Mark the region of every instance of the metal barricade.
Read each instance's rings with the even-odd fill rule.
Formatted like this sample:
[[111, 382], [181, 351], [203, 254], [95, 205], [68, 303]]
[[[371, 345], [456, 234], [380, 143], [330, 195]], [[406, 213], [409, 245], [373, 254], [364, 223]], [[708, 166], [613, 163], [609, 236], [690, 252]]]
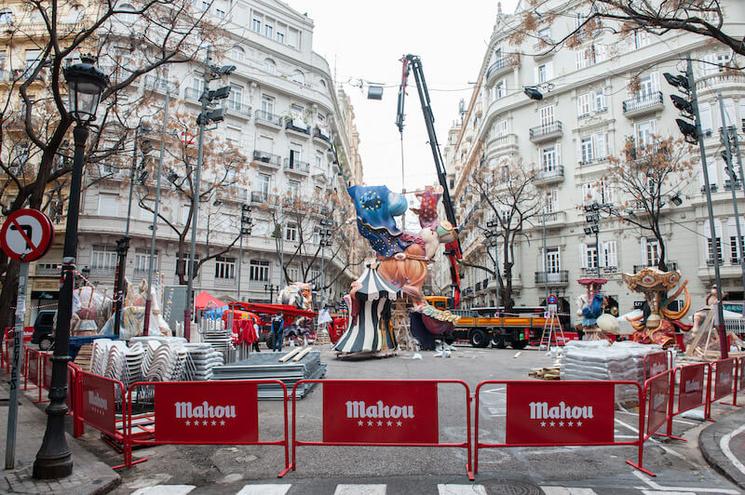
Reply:
[[[627, 460], [628, 464], [651, 476], [655, 475], [643, 467], [643, 443], [645, 439], [645, 414], [639, 414], [638, 437], [632, 441], [615, 441], [615, 393], [618, 386], [635, 387], [641, 411], [645, 411], [645, 396], [639, 383], [632, 381], [587, 381], [581, 380], [559, 381], [497, 380], [487, 380], [479, 383], [475, 389], [474, 456], [474, 474], [478, 473], [479, 453], [481, 449], [520, 447], [584, 446], [637, 446], [638, 462]], [[482, 389], [488, 385], [504, 385], [506, 394], [505, 433], [503, 442], [484, 442], [480, 440], [480, 418]]]
[[[466, 471], [470, 480], [474, 479], [472, 460], [470, 387], [462, 380], [445, 379], [441, 380], [337, 380], [319, 379], [315, 380], [300, 380], [293, 386], [292, 401], [293, 429], [291, 471], [297, 468], [297, 448], [304, 446], [359, 446], [464, 448], [467, 452]], [[455, 384], [463, 387], [465, 404], [465, 442], [439, 442], [439, 393], [438, 386], [442, 384]], [[323, 388], [323, 437], [321, 441], [298, 440], [297, 387], [309, 383], [321, 384]]]
[[[132, 460], [132, 447], [138, 445], [180, 444], [185, 445], [273, 445], [282, 446], [284, 450], [284, 466], [277, 476], [282, 477], [289, 471], [288, 404], [287, 388], [281, 380], [268, 379], [262, 380], [207, 381], [187, 382], [135, 382], [127, 390], [127, 411], [125, 415], [124, 444], [125, 466], [130, 467], [147, 459]], [[260, 440], [258, 416], [258, 385], [270, 385], [280, 386], [283, 392], [284, 427], [282, 439], [277, 440]], [[133, 410], [133, 404], [138, 404], [142, 410], [150, 409], [152, 420], [150, 424], [135, 424], [136, 416]]]
[[42, 402], [42, 369], [43, 365], [42, 360], [42, 354], [39, 350], [31, 348], [25, 348], [24, 369], [24, 381], [23, 390], [25, 391], [29, 390], [29, 382], [33, 385], [32, 390], [35, 388], [38, 397], [32, 402], [37, 403]]
[[[687, 441], [683, 438], [674, 435], [672, 422], [674, 417], [689, 410], [704, 406], [705, 418], [709, 412], [709, 404], [707, 399], [711, 384], [711, 372], [708, 362], [677, 367], [672, 370], [670, 389], [670, 407], [665, 436], [676, 440]], [[677, 390], [677, 401], [675, 400]], [[679, 380], [675, 379], [679, 376]]]

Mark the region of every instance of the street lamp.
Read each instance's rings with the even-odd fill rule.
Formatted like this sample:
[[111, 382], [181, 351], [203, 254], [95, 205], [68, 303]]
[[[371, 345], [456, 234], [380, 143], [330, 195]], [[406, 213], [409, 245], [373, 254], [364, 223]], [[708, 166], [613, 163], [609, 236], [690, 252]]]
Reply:
[[247, 204], [242, 204], [241, 207], [240, 238], [238, 272], [237, 283], [237, 298], [240, 302], [241, 294], [241, 278], [243, 254], [243, 240], [244, 236], [250, 235], [252, 231], [253, 219], [251, 216], [252, 207]]
[[329, 247], [333, 244], [331, 238], [333, 231], [329, 227], [335, 226], [333, 220], [327, 219], [323, 219], [319, 222], [321, 227], [319, 231], [321, 254], [321, 281], [320, 302], [320, 306], [323, 307], [325, 300], [325, 280], [326, 282], [324, 262], [325, 264], [325, 247]]
[[270, 304], [273, 304], [273, 297], [275, 290], [278, 294], [279, 290], [279, 286], [278, 285], [270, 284], [265, 284], [264, 287], [264, 291], [269, 293], [270, 299]]
[[600, 263], [599, 240], [600, 205], [596, 202], [591, 203], [593, 204], [583, 206], [586, 214], [585, 220], [587, 225], [584, 229], [584, 233], [587, 235], [595, 235], [595, 263], [596, 275], [600, 278]]
[[62, 283], [58, 305], [55, 333], [55, 346], [52, 361], [52, 376], [49, 394], [50, 404], [46, 409], [47, 421], [44, 438], [33, 465], [33, 477], [37, 479], [54, 479], [72, 475], [73, 465], [70, 449], [65, 438], [65, 418], [68, 408], [65, 402], [67, 394], [67, 364], [70, 360], [69, 351], [69, 339], [72, 310], [75, 266], [77, 250], [78, 223], [85, 145], [89, 133], [88, 126], [95, 118], [101, 95], [109, 83], [108, 77], [93, 65], [94, 59], [81, 56], [81, 63], [75, 64], [64, 69], [64, 76], [67, 82], [69, 99], [68, 118], [74, 119], [76, 124], [73, 131], [74, 143], [74, 160], [72, 169], [61, 275]]

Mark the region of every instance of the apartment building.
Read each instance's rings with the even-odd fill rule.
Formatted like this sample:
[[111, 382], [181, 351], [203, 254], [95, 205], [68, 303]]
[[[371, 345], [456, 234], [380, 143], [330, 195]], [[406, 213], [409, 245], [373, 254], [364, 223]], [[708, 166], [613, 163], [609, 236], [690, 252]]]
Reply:
[[[684, 70], [686, 55], [692, 57], [699, 98], [714, 208], [723, 289], [733, 299], [743, 299], [740, 262], [731, 189], [735, 188], [740, 214], [745, 210], [745, 194], [741, 183], [730, 181], [724, 170], [720, 132], [722, 127], [717, 96], [722, 95], [728, 125], [743, 139], [745, 115], [745, 73], [718, 67], [730, 59], [730, 51], [710, 40], [684, 32], [671, 32], [659, 38], [642, 31], [623, 38], [604, 29], [582, 35], [576, 47], [551, 51], [539, 38], [560, 39], [582, 22], [574, 1], [558, 0], [551, 5], [565, 12], [517, 47], [508, 41], [523, 13], [499, 14], [470, 100], [464, 107], [449, 133], [444, 153], [458, 218], [462, 220], [460, 236], [465, 259], [472, 264], [493, 267], [483, 230], [492, 214], [472, 181], [480, 167], [496, 167], [515, 162], [534, 172], [534, 183], [543, 199], [544, 214], [534, 218], [515, 247], [513, 275], [514, 296], [518, 305], [542, 305], [548, 292], [560, 295], [561, 310], [575, 314], [577, 297], [582, 291], [576, 279], [597, 274], [609, 280], [603, 290], [622, 313], [639, 306], [643, 298], [625, 287], [620, 275], [658, 264], [660, 245], [642, 230], [601, 215], [597, 249], [594, 234], [587, 235], [584, 206], [593, 202], [620, 207], [629, 199], [622, 189], [606, 180], [610, 156], [620, 156], [629, 137], [642, 146], [664, 136], [680, 136], [675, 120], [680, 115], [667, 96], [677, 91], [666, 83], [662, 73]], [[662, 219], [669, 268], [681, 270], [697, 306], [714, 280], [713, 260], [709, 253], [709, 228], [700, 159], [694, 152], [693, 178], [684, 179], [677, 199], [666, 198]], [[483, 269], [463, 267], [462, 294], [465, 308], [495, 303], [495, 280]], [[745, 34], [745, 12], [731, 1], [724, 3], [726, 32]], [[450, 279], [444, 259], [434, 269], [435, 285], [445, 291]], [[544, 97], [538, 102], [524, 94], [525, 86], [535, 87]]]
[[[327, 61], [313, 50], [313, 21], [282, 2], [253, 0], [194, 2], [196, 13], [204, 10], [224, 30], [222, 44], [228, 39], [229, 50], [213, 52], [213, 63], [237, 66], [232, 74], [212, 83], [211, 89], [229, 84], [230, 96], [223, 102], [224, 120], [206, 131], [213, 143], [229, 143], [245, 159], [236, 175], [200, 205], [196, 247], [197, 259], [234, 244], [230, 249], [202, 265], [194, 282], [195, 290], [208, 290], [218, 297], [268, 302], [287, 281], [309, 281], [317, 287], [334, 283], [325, 294], [325, 302], [337, 302], [354, 276], [352, 265], [356, 240], [355, 227], [344, 224], [344, 213], [353, 208], [346, 192], [347, 181], [361, 181], [361, 164], [353, 109], [344, 92], [337, 93]], [[154, 195], [155, 177], [136, 184], [131, 197], [128, 189], [130, 168], [101, 163], [86, 168], [86, 186], [82, 195], [77, 264], [83, 276], [112, 295], [117, 258], [116, 241], [122, 237], [130, 207], [130, 242], [126, 273], [135, 284], [148, 276], [152, 212], [139, 206], [139, 197]], [[195, 119], [200, 110], [199, 99], [204, 89], [203, 62], [172, 65], [140, 78], [126, 90], [128, 99], [134, 101], [146, 95], [153, 108], [161, 107], [168, 91], [172, 118], [177, 113]], [[177, 191], [172, 171], [163, 170], [160, 212], [164, 218], [158, 221], [154, 265], [165, 286], [178, 284], [178, 234], [169, 224], [181, 230], [188, 219], [189, 200]], [[33, 270], [32, 305], [54, 304], [63, 249], [60, 243]], [[19, 46], [17, 38], [0, 47], [0, 59], [34, 56], [31, 38], [28, 47]], [[237, 243], [244, 206], [251, 206], [252, 230]], [[320, 248], [322, 227], [330, 231], [330, 245]], [[19, 19], [10, 6], [0, 14], [0, 21], [6, 17]], [[193, 130], [181, 138], [194, 140], [198, 128], [195, 121]], [[100, 58], [99, 64], [104, 72], [116, 70]], [[138, 53], [127, 53], [120, 65], [126, 70], [127, 57], [137, 58]], [[57, 218], [63, 231], [64, 213]], [[331, 220], [334, 224], [321, 226], [321, 220]], [[135, 17], [117, 22], [138, 22]], [[132, 5], [123, 3], [118, 7], [125, 10]], [[286, 277], [279, 263], [286, 265]], [[158, 120], [151, 125], [159, 130]]]

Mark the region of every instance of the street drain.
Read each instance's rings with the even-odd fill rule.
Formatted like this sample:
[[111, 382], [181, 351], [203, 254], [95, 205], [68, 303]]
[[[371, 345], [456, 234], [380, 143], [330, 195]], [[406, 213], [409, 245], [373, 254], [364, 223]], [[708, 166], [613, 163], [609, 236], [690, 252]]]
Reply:
[[543, 492], [539, 486], [528, 482], [512, 480], [490, 480], [480, 483], [489, 489], [486, 491], [491, 495], [543, 495]]

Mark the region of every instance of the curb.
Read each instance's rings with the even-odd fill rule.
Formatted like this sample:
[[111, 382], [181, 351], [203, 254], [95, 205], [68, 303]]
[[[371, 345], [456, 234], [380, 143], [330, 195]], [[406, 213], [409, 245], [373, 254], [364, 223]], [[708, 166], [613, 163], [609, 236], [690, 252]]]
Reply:
[[730, 460], [721, 449], [720, 444], [721, 439], [726, 435], [745, 424], [745, 408], [739, 408], [735, 411], [722, 417], [715, 422], [703, 429], [699, 436], [699, 447], [703, 456], [712, 468], [736, 484], [741, 488], [745, 489], [745, 474], [735, 467]]

